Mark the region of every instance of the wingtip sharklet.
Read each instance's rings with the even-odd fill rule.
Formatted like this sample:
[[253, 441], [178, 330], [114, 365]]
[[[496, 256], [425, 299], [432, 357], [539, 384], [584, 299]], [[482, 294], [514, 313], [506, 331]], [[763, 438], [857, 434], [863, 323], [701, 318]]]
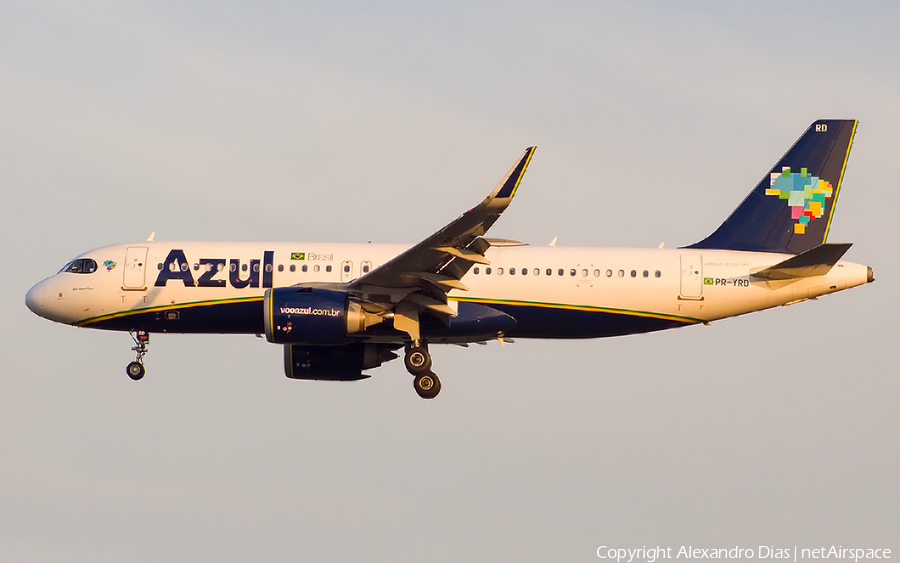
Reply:
[[536, 149], [536, 146], [530, 146], [524, 152], [516, 164], [512, 167], [504, 178], [491, 194], [492, 198], [512, 198], [516, 191]]

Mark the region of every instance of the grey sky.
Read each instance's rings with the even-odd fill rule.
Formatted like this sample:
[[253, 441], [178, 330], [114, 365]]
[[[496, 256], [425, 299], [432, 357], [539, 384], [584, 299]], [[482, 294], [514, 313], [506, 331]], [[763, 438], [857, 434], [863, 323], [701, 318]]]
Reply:
[[[900, 114], [898, 6], [882, 2], [680, 2], [456, 3], [102, 2], [11, 2], [0, 5], [0, 223], [8, 272], [0, 280], [0, 558], [4, 561], [590, 561], [599, 545], [730, 547], [900, 547], [900, 425], [896, 352], [898, 189], [893, 174]], [[88, 248], [156, 235], [158, 239], [416, 242], [482, 199], [528, 144], [539, 147], [514, 203], [490, 234], [544, 245], [557, 235], [560, 245], [643, 246], [691, 244], [713, 230], [812, 121], [820, 117], [861, 119], [829, 240], [855, 242], [846, 258], [874, 267], [876, 283], [811, 302], [682, 330], [633, 337], [576, 342], [518, 341], [515, 345], [435, 349], [443, 393], [432, 402], [419, 400], [401, 363], [386, 364], [369, 381], [341, 384], [289, 381], [282, 374], [280, 348], [253, 337], [154, 335], [144, 380], [134, 384], [123, 371], [132, 354], [128, 335], [60, 326], [31, 315], [22, 302], [27, 288]]]

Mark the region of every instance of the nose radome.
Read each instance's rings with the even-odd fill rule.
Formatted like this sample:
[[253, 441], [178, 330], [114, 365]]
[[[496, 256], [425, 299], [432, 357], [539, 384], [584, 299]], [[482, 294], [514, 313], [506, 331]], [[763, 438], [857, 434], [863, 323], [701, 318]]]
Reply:
[[42, 310], [44, 305], [45, 284], [44, 282], [40, 282], [35, 285], [26, 293], [25, 300], [26, 306], [34, 313], [40, 316], [44, 316], [44, 311]]

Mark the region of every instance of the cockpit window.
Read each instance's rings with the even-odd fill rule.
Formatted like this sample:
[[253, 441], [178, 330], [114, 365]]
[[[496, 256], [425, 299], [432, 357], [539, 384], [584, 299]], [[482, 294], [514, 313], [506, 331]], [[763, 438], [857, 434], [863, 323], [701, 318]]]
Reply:
[[88, 274], [97, 271], [97, 263], [92, 259], [75, 259], [64, 267], [60, 272], [77, 273], [84, 273]]

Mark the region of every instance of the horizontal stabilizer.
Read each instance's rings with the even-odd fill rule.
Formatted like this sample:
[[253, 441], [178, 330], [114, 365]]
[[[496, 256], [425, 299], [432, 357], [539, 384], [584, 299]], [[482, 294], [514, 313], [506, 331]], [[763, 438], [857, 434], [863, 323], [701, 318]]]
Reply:
[[853, 243], [837, 243], [835, 244], [823, 244], [772, 266], [751, 274], [752, 277], [770, 280], [784, 280], [826, 275], [847, 251]]

